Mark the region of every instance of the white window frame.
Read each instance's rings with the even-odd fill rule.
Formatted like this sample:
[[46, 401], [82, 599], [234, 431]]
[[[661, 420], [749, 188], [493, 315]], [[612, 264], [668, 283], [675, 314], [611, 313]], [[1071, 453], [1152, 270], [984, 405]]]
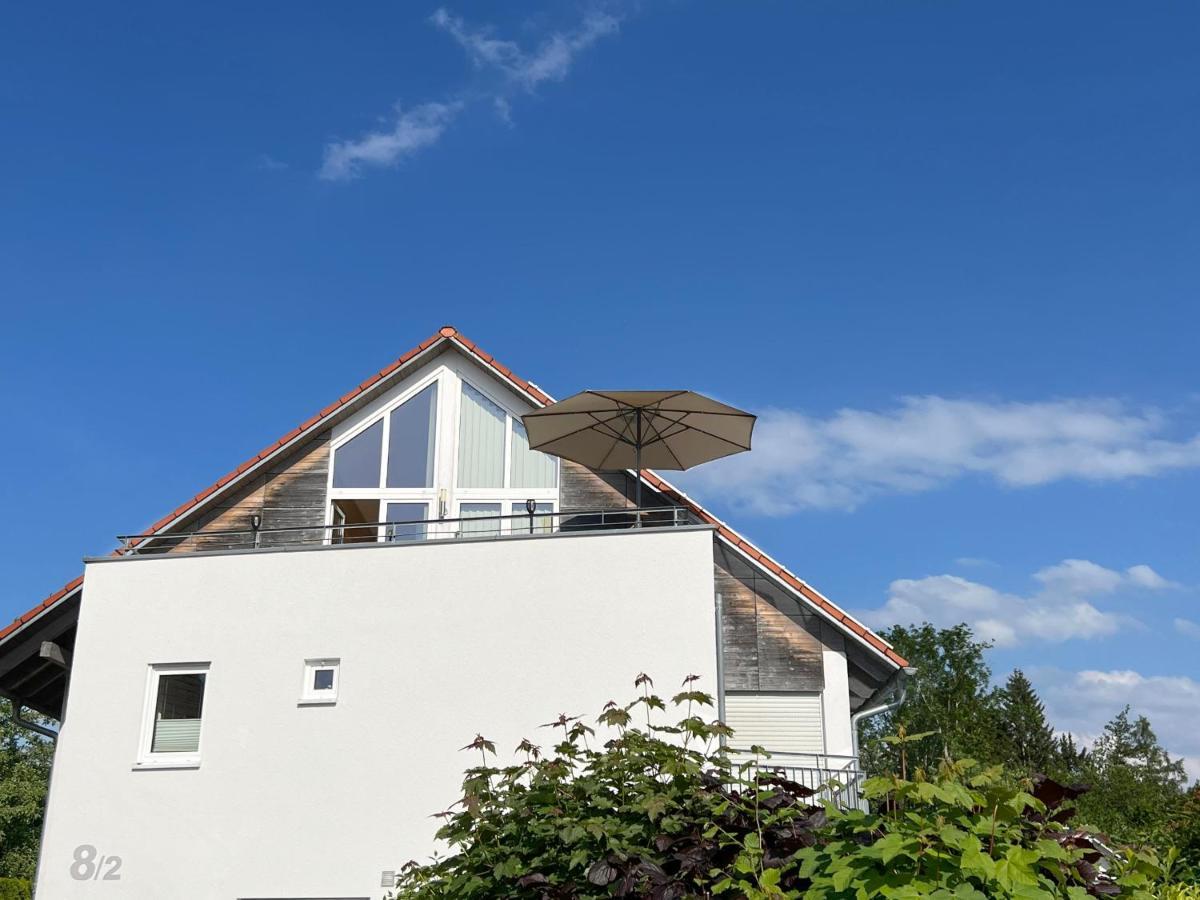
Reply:
[[[331, 442], [327, 480], [326, 526], [334, 526], [333, 500], [365, 500], [380, 501], [379, 516], [386, 516], [386, 502], [425, 503], [431, 512], [436, 511], [439, 498], [439, 475], [442, 465], [442, 456], [447, 447], [443, 425], [445, 414], [445, 394], [451, 388], [445, 367], [439, 367], [414, 381], [383, 407], [374, 409], [351, 429]], [[431, 436], [434, 442], [433, 463], [433, 486], [417, 488], [386, 488], [386, 474], [390, 443], [391, 412], [415, 397], [425, 389], [436, 382], [437, 388], [434, 425]], [[381, 420], [383, 424], [379, 478], [376, 487], [356, 488], [334, 488], [333, 483], [337, 450]], [[332, 543], [333, 529], [326, 528], [324, 543]], [[378, 541], [386, 541], [386, 527], [379, 526]]]
[[388, 525], [381, 525], [379, 540], [386, 543], [412, 543], [431, 539], [437, 536], [434, 532], [437, 526], [433, 522], [435, 501], [423, 498], [385, 498], [381, 500], [380, 511], [381, 521], [386, 522], [391, 521], [388, 511], [388, 505], [401, 503], [408, 504], [421, 505], [425, 507], [426, 534], [424, 538], [396, 540], [390, 530]]
[[[528, 518], [524, 508], [524, 502], [529, 499], [533, 499], [539, 504], [549, 504], [550, 510], [535, 514], [535, 519], [539, 516], [550, 518], [552, 531], [558, 527], [557, 515], [559, 508], [557, 497], [538, 497], [539, 491], [530, 496], [523, 494], [519, 497], [498, 497], [495, 491], [488, 493], [480, 492], [458, 498], [453, 510], [453, 518], [459, 520], [455, 523], [460, 534], [463, 521], [461, 508], [463, 504], [480, 504], [487, 503], [499, 505], [500, 511], [499, 535], [514, 535], [528, 534]], [[513, 513], [513, 504], [522, 507], [519, 512]], [[497, 536], [486, 533], [479, 533], [480, 538]], [[545, 532], [534, 532], [541, 535]]]
[[[152, 769], [176, 769], [199, 768], [204, 744], [205, 723], [211, 684], [211, 663], [191, 663], [149, 664], [143, 706], [142, 723], [135, 768]], [[201, 727], [196, 751], [191, 753], [171, 752], [156, 752], [152, 750], [159, 683], [163, 675], [186, 675], [201, 674], [205, 676], [204, 690], [201, 708]]]
[[453, 440], [454, 448], [452, 481], [456, 498], [470, 502], [503, 501], [534, 499], [540, 501], [558, 501], [561, 470], [559, 458], [551, 456], [555, 464], [555, 486], [551, 488], [531, 488], [513, 487], [511, 474], [513, 421], [521, 416], [510, 403], [468, 377], [460, 376], [459, 380], [478, 392], [505, 412], [503, 479], [503, 486], [480, 488], [460, 487], [458, 481], [458, 435], [462, 388], [459, 384], [454, 396], [453, 425]]
[[[554, 515], [559, 511], [561, 464], [555, 457], [555, 488], [521, 488], [511, 486], [513, 420], [521, 416], [515, 403], [494, 387], [486, 384], [465, 364], [455, 360], [440, 364], [422, 373], [387, 402], [371, 406], [361, 419], [331, 441], [327, 483], [326, 526], [334, 525], [333, 500], [379, 500], [379, 516], [386, 518], [387, 502], [426, 503], [430, 519], [427, 540], [454, 535], [460, 524], [452, 522], [439, 527], [437, 520], [459, 518], [460, 503], [500, 503], [501, 515], [506, 515], [512, 504], [530, 500], [551, 504]], [[433, 430], [434, 448], [434, 484], [427, 488], [386, 488], [386, 468], [389, 450], [391, 412], [414, 397], [433, 383], [437, 383], [436, 423]], [[464, 381], [505, 412], [503, 485], [491, 488], [458, 488], [458, 440], [462, 385]], [[336, 450], [382, 419], [383, 425], [378, 488], [333, 488]], [[501, 527], [501, 534], [520, 533], [509, 521]], [[386, 527], [380, 525], [378, 541], [387, 542]], [[332, 543], [332, 528], [326, 528], [325, 543]]]
[[[336, 705], [340, 691], [341, 675], [341, 659], [337, 657], [307, 658], [304, 663], [300, 698], [297, 705], [306, 706], [329, 706]], [[315, 675], [317, 671], [326, 669], [333, 670], [333, 684], [331, 689], [321, 690], [315, 689], [313, 685]]]

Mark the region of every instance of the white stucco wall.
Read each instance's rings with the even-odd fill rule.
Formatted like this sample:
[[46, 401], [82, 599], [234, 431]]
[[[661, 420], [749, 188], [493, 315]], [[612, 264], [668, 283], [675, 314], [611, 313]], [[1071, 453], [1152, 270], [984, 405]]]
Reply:
[[822, 650], [824, 670], [825, 687], [822, 693], [823, 715], [825, 734], [825, 753], [834, 756], [852, 756], [853, 751], [848, 670], [845, 650], [824, 645]]
[[[688, 673], [701, 674], [703, 689], [715, 691], [714, 596], [711, 531], [697, 529], [481, 542], [455, 542], [89, 563], [68, 704], [57, 752], [38, 889], [40, 900], [79, 897], [217, 899], [383, 897], [379, 874], [429, 852], [436, 821], [428, 817], [455, 800], [462, 770], [476, 759], [458, 750], [480, 732], [508, 750], [524, 736], [548, 745], [554, 736], [538, 726], [560, 713], [596, 715], [606, 700], [631, 698], [633, 677], [644, 669], [670, 694]], [[209, 661], [200, 766], [193, 770], [134, 770], [149, 664]], [[335, 707], [298, 707], [303, 660], [314, 657], [341, 657], [340, 697]], [[69, 875], [74, 851], [84, 843], [122, 859], [121, 880], [76, 881]]]

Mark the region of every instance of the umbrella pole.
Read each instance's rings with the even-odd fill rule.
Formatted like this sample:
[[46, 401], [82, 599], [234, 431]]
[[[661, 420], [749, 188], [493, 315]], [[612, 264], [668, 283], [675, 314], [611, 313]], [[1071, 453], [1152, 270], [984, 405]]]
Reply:
[[641, 470], [642, 426], [641, 409], [637, 413], [635, 455], [635, 527], [641, 527], [642, 522], [641, 511], [641, 495], [642, 489]]

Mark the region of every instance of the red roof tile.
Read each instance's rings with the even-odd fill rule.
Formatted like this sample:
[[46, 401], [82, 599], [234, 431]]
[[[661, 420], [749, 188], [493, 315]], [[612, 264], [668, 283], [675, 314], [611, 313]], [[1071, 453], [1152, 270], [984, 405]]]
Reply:
[[[145, 530], [131, 545], [137, 544], [200, 505], [203, 501], [231, 484], [237, 477], [297, 439], [304, 433], [338, 412], [366, 390], [389, 376], [416, 356], [443, 340], [451, 341], [503, 376], [515, 387], [540, 404], [553, 403], [553, 398], [509, 369], [452, 326], [444, 326], [434, 334], [310, 418]], [[693, 500], [650, 470], [643, 470], [639, 475], [653, 488], [682, 503], [702, 521], [716, 526], [718, 536], [735, 549], [756, 561], [832, 618], [840, 622], [897, 666], [907, 666], [907, 662], [884, 641], [747, 540]], [[51, 595], [0, 632], [1, 641], [21, 625], [57, 603], [82, 585], [83, 577], [79, 576]], [[121, 555], [122, 550], [116, 550], [113, 555]]]

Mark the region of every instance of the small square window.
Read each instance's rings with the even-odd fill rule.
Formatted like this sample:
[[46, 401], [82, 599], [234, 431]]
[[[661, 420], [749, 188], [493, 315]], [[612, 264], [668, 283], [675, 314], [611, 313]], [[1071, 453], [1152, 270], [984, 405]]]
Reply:
[[305, 660], [301, 697], [299, 701], [301, 705], [330, 705], [336, 703], [338, 694], [339, 682], [340, 660], [331, 658]]

